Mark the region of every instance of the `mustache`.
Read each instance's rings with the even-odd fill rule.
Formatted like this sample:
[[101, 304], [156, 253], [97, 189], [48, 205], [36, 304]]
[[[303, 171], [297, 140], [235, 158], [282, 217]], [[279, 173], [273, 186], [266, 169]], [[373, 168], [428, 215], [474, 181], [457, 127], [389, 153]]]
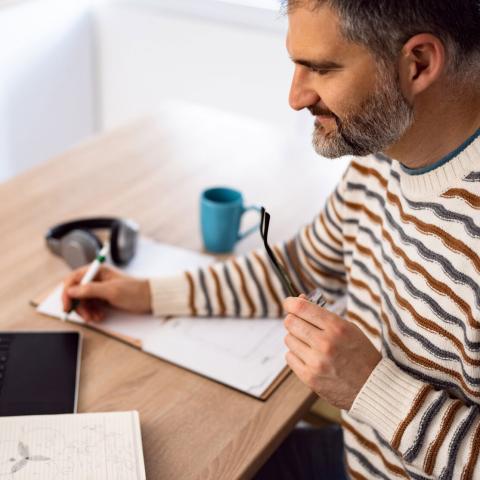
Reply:
[[324, 116], [329, 116], [334, 118], [338, 118], [333, 112], [327, 109], [317, 106], [312, 106], [308, 107], [308, 109], [313, 116], [321, 115]]

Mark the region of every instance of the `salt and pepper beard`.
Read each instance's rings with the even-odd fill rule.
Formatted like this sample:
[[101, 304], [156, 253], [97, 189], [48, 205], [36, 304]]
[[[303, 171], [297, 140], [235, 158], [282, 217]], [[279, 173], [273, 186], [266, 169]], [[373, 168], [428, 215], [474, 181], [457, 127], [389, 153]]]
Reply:
[[[369, 154], [381, 152], [398, 141], [413, 123], [414, 117], [413, 107], [409, 104], [402, 94], [398, 77], [395, 73], [387, 71], [386, 67], [380, 67], [377, 77], [377, 88], [354, 110], [348, 112], [341, 118], [331, 112], [330, 113], [335, 120], [337, 127], [336, 131], [325, 133], [322, 125], [316, 125], [313, 134], [313, 145], [315, 150], [319, 155], [329, 158], [335, 158], [346, 155], [364, 156]], [[313, 105], [309, 109], [313, 115], [322, 113]]]

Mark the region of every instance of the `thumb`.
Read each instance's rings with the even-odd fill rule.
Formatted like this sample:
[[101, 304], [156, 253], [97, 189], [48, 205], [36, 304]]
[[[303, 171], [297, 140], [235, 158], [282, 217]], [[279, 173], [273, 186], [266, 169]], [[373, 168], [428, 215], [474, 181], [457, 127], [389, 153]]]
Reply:
[[110, 290], [107, 285], [103, 282], [93, 282], [83, 285], [79, 285], [73, 286], [68, 288], [67, 293], [70, 297], [78, 299], [86, 299], [95, 298], [99, 299], [108, 300], [110, 296]]
[[302, 294], [299, 295], [299, 298], [306, 299], [307, 299], [307, 296], [306, 295], [302, 293]]

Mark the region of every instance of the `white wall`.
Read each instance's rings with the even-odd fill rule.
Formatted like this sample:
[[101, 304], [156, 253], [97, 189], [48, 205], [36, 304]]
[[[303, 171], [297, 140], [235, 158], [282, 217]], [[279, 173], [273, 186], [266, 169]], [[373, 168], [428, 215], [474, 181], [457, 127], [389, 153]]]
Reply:
[[[209, 20], [200, 7], [193, 8], [197, 16], [174, 12], [176, 2], [161, 0], [131, 0], [104, 5], [98, 11], [97, 22], [101, 71], [100, 75], [101, 123], [104, 128], [109, 128], [151, 111], [164, 100], [180, 99], [247, 115], [282, 126], [289, 126], [297, 117], [289, 108], [287, 100], [292, 67], [285, 48], [285, 22], [275, 10], [258, 11], [258, 17], [251, 11], [251, 27], [246, 13], [240, 19], [240, 6], [229, 20], [226, 12], [217, 5], [215, 11], [222, 13], [221, 20]], [[213, 13], [213, 8], [207, 8], [211, 1], [202, 0], [206, 13]], [[177, 7], [185, 13], [187, 1], [183, 0]]]
[[[312, 120], [309, 114], [292, 112], [287, 102], [292, 66], [284, 46], [286, 22], [273, 8], [258, 9], [239, 4], [254, 4], [256, 0], [229, 0], [225, 3], [220, 0], [20, 0], [4, 3], [0, 2], [0, 181], [63, 151], [98, 130], [110, 129], [155, 111], [166, 101], [177, 100], [199, 104], [251, 117], [282, 129], [290, 141], [292, 162], [299, 156], [311, 156], [310, 139]], [[330, 174], [337, 178], [343, 169], [337, 162]], [[93, 21], [89, 3], [93, 1], [97, 4]]]
[[71, 145], [83, 139], [95, 131], [94, 78], [94, 53], [92, 43], [92, 21], [88, 3], [80, 0], [31, 0], [0, 3], [0, 181], [52, 156], [61, 152]]

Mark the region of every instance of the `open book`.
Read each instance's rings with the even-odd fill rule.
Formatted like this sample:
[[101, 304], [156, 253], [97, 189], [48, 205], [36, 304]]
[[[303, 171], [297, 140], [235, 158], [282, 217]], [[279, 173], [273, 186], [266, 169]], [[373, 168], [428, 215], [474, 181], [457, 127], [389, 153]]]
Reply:
[[146, 480], [139, 417], [137, 411], [113, 413], [96, 413], [6, 417], [0, 418], [0, 477], [18, 480], [86, 480]]
[[[287, 350], [283, 342], [285, 332], [282, 319], [198, 318], [187, 318], [175, 317], [170, 319], [156, 318], [150, 315], [134, 315], [112, 309], [104, 323], [87, 325], [119, 339], [139, 349], [258, 398], [265, 399], [284, 378], [288, 373], [284, 357]], [[213, 257], [142, 238], [139, 244], [137, 255], [125, 271], [130, 274], [145, 277], [160, 275], [170, 275], [198, 267], [205, 267], [213, 262]], [[38, 312], [58, 318], [64, 317], [61, 301], [62, 286], [58, 286], [51, 294], [38, 305]], [[71, 322], [85, 323], [74, 311], [67, 317]]]

